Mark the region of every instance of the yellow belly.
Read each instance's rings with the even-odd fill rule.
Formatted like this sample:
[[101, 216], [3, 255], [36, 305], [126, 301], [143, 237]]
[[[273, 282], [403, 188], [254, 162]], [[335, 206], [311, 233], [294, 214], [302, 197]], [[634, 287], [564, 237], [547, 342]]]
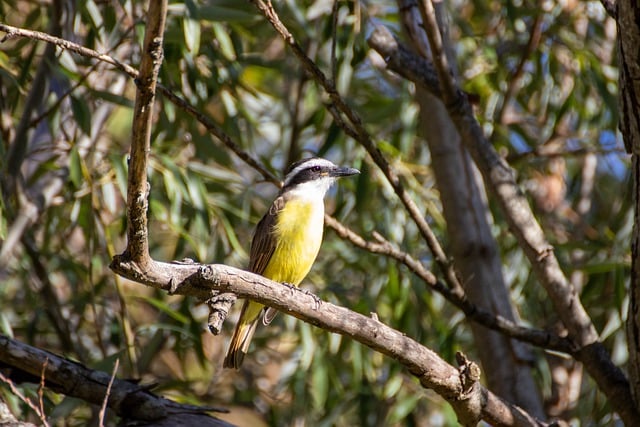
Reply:
[[283, 210], [279, 213], [277, 223], [273, 230], [278, 243], [270, 260], [264, 272], [263, 276], [279, 282], [283, 282], [297, 285], [305, 278], [317, 256], [322, 241], [324, 216], [324, 207], [321, 201], [315, 204], [311, 201], [289, 200]]

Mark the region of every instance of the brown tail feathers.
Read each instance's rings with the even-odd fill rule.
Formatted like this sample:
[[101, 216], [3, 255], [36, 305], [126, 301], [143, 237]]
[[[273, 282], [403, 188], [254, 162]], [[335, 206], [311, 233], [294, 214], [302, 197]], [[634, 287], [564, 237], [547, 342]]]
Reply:
[[252, 338], [257, 326], [261, 310], [258, 311], [258, 315], [254, 315], [250, 317], [245, 315], [254, 313], [247, 313], [249, 307], [250, 301], [246, 301], [243, 306], [239, 320], [233, 335], [223, 363], [223, 368], [228, 368], [239, 369], [243, 361], [245, 355], [247, 354], [250, 344]]

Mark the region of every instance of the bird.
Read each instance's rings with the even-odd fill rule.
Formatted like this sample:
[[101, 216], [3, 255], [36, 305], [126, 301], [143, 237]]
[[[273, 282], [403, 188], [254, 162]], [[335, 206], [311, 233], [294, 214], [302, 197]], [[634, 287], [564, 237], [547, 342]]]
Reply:
[[[322, 242], [324, 223], [324, 197], [331, 186], [338, 178], [359, 174], [357, 169], [349, 167], [340, 167], [328, 160], [318, 157], [309, 157], [293, 163], [288, 168], [280, 191], [268, 210], [257, 225], [253, 237], [250, 250], [249, 271], [275, 281], [295, 286], [299, 285], [309, 272], [317, 256]], [[251, 340], [261, 316], [264, 325], [268, 325], [273, 319], [277, 310], [249, 300], [245, 300], [223, 364], [225, 368], [239, 369], [248, 351]]]

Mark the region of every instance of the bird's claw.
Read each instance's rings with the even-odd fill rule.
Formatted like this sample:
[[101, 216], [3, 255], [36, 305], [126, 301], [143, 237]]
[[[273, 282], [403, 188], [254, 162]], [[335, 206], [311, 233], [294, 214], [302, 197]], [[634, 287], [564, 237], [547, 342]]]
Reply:
[[308, 290], [307, 289], [303, 289], [303, 292], [307, 295], [311, 296], [314, 300], [314, 310], [316, 310], [320, 307], [321, 301], [321, 300], [319, 297]]
[[290, 283], [284, 282], [282, 284], [289, 288], [293, 296], [293, 292], [294, 292], [299, 289], [300, 290], [307, 295], [312, 297], [314, 300], [314, 310], [316, 310], [320, 307], [321, 301], [321, 299], [317, 296], [308, 290], [306, 289], [300, 289], [296, 286]]
[[281, 283], [288, 288], [289, 288], [290, 292], [292, 292], [293, 293], [297, 287], [294, 284], [286, 282]]

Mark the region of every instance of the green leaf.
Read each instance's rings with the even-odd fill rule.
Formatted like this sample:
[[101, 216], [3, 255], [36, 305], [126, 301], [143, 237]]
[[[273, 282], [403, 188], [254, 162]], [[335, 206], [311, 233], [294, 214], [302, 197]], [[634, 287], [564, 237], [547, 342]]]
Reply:
[[233, 7], [210, 5], [206, 5], [199, 8], [198, 13], [198, 17], [206, 21], [217, 22], [225, 22], [230, 23], [234, 22], [241, 23], [246, 23], [255, 21], [259, 19], [259, 16], [255, 8], [237, 7], [238, 6], [244, 6], [244, 2], [234, 2]]
[[328, 394], [329, 386], [328, 369], [326, 361], [315, 361], [311, 370], [311, 394], [313, 401], [314, 408], [317, 410], [322, 410], [325, 406]]
[[212, 26], [213, 32], [214, 30], [215, 37], [219, 44], [219, 47], [223, 55], [229, 60], [235, 60], [236, 56], [234, 47], [230, 37], [228, 33], [223, 25], [219, 23], [214, 23]]
[[383, 396], [386, 400], [392, 398], [398, 393], [402, 386], [404, 380], [402, 375], [396, 373], [386, 382], [384, 386]]
[[86, 135], [91, 135], [91, 121], [92, 115], [90, 110], [87, 104], [86, 100], [80, 99], [73, 95], [70, 96], [71, 102], [71, 106], [73, 113], [74, 117], [80, 128]]
[[192, 0], [186, 0], [185, 2], [187, 13], [183, 20], [183, 27], [186, 49], [193, 54], [197, 54], [200, 49], [201, 30], [200, 21], [195, 16], [197, 12], [197, 8]]
[[190, 321], [186, 316], [182, 314], [177, 310], [170, 306], [166, 301], [160, 300], [156, 298], [144, 296], [139, 296], [134, 297], [151, 305], [160, 311], [166, 314], [178, 322], [182, 324], [186, 324]]
[[419, 400], [423, 398], [422, 393], [416, 393], [409, 395], [403, 395], [402, 398], [398, 399], [393, 407], [388, 417], [388, 424], [394, 424], [400, 422], [406, 418], [410, 413], [414, 411], [416, 407]]
[[82, 160], [79, 154], [77, 145], [74, 145], [71, 149], [69, 153], [69, 178], [72, 183], [76, 189], [81, 188], [83, 181], [82, 164]]

